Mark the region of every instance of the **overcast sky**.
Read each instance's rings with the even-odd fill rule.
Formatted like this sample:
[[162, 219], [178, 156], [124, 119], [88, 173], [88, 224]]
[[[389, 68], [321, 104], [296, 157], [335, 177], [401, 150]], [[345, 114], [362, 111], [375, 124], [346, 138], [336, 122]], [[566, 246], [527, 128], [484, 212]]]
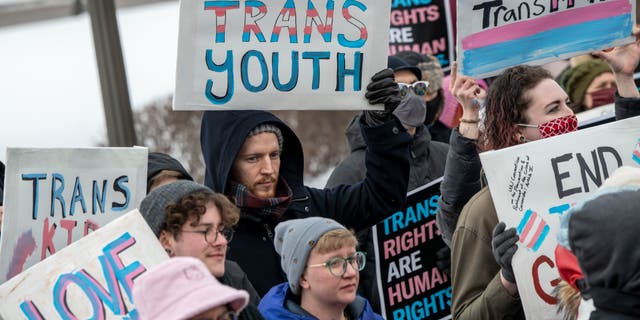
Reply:
[[[6, 162], [6, 147], [70, 147], [93, 146], [100, 142], [106, 142], [106, 131], [102, 101], [89, 18], [86, 13], [79, 16], [17, 26], [0, 28], [0, 160]], [[118, 22], [125, 60], [130, 96], [134, 110], [154, 100], [171, 94], [174, 86], [178, 24], [178, 3], [171, 2], [121, 9], [118, 13]]]

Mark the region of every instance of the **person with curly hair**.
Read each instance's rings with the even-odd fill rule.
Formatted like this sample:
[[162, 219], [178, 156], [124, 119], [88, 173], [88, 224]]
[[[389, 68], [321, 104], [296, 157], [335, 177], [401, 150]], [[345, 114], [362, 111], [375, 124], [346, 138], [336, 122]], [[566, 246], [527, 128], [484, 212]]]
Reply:
[[236, 263], [226, 259], [227, 250], [234, 233], [233, 227], [239, 221], [239, 209], [229, 200], [224, 195], [214, 192], [205, 186], [188, 180], [180, 180], [159, 187], [150, 192], [143, 200], [140, 206], [141, 213], [170, 257], [190, 256], [201, 260], [212, 275], [216, 277], [220, 282], [231, 287], [248, 291], [250, 295], [250, 305], [240, 314], [239, 319], [263, 319], [257, 308], [260, 297], [242, 269]]

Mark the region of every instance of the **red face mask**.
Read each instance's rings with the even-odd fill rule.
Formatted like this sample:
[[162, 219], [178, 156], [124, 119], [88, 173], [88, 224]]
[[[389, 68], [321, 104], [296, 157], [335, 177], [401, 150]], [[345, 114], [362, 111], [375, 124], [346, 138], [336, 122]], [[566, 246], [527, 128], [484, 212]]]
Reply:
[[542, 137], [542, 138], [546, 138], [555, 136], [575, 131], [577, 130], [578, 122], [577, 117], [573, 114], [571, 115], [554, 119], [539, 125], [523, 124], [518, 124], [519, 126], [539, 128], [538, 129]]
[[615, 86], [610, 88], [605, 88], [588, 94], [591, 96], [592, 104], [592, 108], [608, 104], [614, 103], [615, 97], [615, 93], [617, 89]]

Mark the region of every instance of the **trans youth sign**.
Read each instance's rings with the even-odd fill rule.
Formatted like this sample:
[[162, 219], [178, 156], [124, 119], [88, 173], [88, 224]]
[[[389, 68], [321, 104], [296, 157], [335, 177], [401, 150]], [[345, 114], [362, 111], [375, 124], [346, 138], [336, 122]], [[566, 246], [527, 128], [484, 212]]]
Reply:
[[174, 110], [304, 109], [377, 109], [368, 104], [364, 97], [364, 91], [372, 75], [386, 67], [388, 43], [390, 3], [386, 1], [366, 0], [285, 0], [263, 1], [258, 0], [220, 1], [181, 1], [176, 89], [174, 100]]
[[410, 192], [407, 199], [407, 208], [403, 211], [398, 211], [373, 227], [374, 243], [376, 250], [376, 272], [381, 301], [382, 315], [388, 320], [433, 319], [450, 318], [451, 292], [450, 278], [436, 266], [437, 257], [436, 252], [446, 246], [436, 225], [436, 215], [440, 190], [441, 178], [429, 184]]
[[412, 51], [427, 55], [435, 56], [439, 61], [444, 71], [450, 69], [450, 65], [454, 58], [453, 42], [453, 30], [451, 20], [450, 0], [392, 0], [391, 23], [389, 38], [389, 56], [402, 51]]
[[137, 207], [146, 193], [147, 148], [96, 148], [74, 149], [26, 149], [8, 148], [7, 153], [4, 211], [0, 247], [0, 284], [31, 266], [118, 217]]
[[37, 264], [0, 286], [0, 319], [139, 319], [132, 297], [132, 288], [136, 278], [150, 268], [168, 258], [154, 234], [138, 211], [134, 210], [108, 224], [103, 228], [74, 243], [56, 254]]
[[461, 62], [460, 73], [474, 77], [485, 77], [494, 75], [506, 68], [520, 64], [531, 64], [538, 65], [605, 48], [617, 46], [632, 42], [636, 39], [630, 35], [635, 22], [635, 0], [527, 0], [502, 0], [498, 1], [484, 0], [457, 0], [458, 58]]
[[508, 227], [515, 227], [519, 236], [518, 250], [512, 262], [521, 299], [523, 303], [527, 319], [550, 319], [557, 317], [555, 305], [556, 301], [552, 294], [553, 287], [558, 283], [559, 275], [554, 259], [554, 253], [557, 243], [556, 235], [560, 226], [560, 217], [595, 191], [611, 173], [621, 166], [640, 166], [640, 116], [533, 142], [496, 151], [487, 152], [480, 155], [499, 220], [504, 221]]

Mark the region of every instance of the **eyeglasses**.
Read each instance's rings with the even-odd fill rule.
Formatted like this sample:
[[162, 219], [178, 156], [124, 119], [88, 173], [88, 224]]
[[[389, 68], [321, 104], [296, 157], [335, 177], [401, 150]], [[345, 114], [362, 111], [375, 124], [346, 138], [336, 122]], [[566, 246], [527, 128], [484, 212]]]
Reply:
[[358, 251], [348, 258], [336, 257], [329, 260], [324, 263], [311, 265], [307, 265], [307, 267], [319, 267], [326, 266], [330, 273], [334, 276], [338, 277], [342, 277], [346, 273], [347, 269], [347, 263], [349, 263], [355, 270], [359, 271], [363, 270], [366, 262], [365, 253]]
[[409, 90], [413, 90], [414, 93], [419, 96], [424, 96], [427, 92], [428, 87], [429, 89], [429, 82], [427, 81], [418, 81], [411, 84], [403, 83], [398, 83], [398, 84], [400, 91], [400, 96], [403, 100], [408, 94]]
[[213, 245], [218, 239], [218, 235], [221, 234], [229, 243], [234, 235], [234, 230], [226, 227], [222, 227], [218, 229], [214, 229], [213, 226], [209, 226], [204, 230], [181, 230], [182, 232], [191, 233], [195, 233], [202, 234], [204, 237], [206, 242]]

